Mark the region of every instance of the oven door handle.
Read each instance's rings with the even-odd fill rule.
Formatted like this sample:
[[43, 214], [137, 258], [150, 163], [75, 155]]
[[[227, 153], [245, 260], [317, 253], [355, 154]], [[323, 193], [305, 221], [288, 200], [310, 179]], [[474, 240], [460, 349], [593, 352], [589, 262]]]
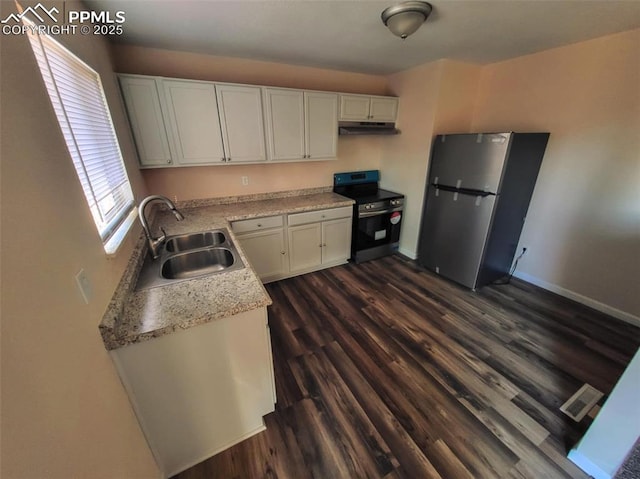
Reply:
[[397, 208], [389, 209], [377, 211], [362, 212], [358, 212], [358, 218], [363, 218], [377, 216], [403, 210], [402, 206]]

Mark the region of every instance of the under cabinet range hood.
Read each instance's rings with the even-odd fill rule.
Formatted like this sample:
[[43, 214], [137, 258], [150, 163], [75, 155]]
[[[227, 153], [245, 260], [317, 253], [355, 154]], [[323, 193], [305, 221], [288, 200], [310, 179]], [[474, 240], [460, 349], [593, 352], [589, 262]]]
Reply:
[[394, 123], [390, 122], [351, 122], [341, 121], [339, 124], [339, 135], [395, 135], [401, 132], [396, 128]]

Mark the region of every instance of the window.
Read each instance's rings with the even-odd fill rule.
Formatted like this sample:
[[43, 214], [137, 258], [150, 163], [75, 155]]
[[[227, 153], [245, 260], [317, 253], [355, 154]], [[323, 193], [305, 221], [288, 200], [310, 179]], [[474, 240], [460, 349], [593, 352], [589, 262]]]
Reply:
[[[29, 38], [71, 157], [78, 175], [93, 218], [107, 252], [113, 253], [126, 233], [135, 216], [133, 195], [109, 112], [100, 77], [97, 73], [54, 39], [46, 35], [30, 32]], [[32, 23], [23, 18], [26, 24]]]

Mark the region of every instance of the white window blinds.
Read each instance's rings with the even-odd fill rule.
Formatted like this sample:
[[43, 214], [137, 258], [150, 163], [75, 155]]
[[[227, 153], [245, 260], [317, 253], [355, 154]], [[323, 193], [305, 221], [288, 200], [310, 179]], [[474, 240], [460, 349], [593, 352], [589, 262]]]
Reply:
[[59, 123], [93, 217], [103, 242], [105, 244], [129, 214], [134, 206], [133, 196], [110, 115], [99, 75], [91, 68], [60, 44], [49, 36], [30, 33], [29, 38], [45, 83]]

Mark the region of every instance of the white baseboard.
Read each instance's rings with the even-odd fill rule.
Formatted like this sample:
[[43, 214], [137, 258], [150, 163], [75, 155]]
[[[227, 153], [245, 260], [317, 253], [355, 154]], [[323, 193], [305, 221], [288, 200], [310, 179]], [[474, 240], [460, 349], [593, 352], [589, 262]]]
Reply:
[[416, 260], [417, 258], [417, 254], [414, 252], [403, 248], [399, 248], [398, 252], [407, 257], [413, 260]]
[[513, 275], [520, 279], [567, 298], [587, 306], [591, 308], [621, 320], [636, 326], [640, 327], [640, 317], [605, 304], [598, 301], [575, 292], [525, 273], [517, 272]]

